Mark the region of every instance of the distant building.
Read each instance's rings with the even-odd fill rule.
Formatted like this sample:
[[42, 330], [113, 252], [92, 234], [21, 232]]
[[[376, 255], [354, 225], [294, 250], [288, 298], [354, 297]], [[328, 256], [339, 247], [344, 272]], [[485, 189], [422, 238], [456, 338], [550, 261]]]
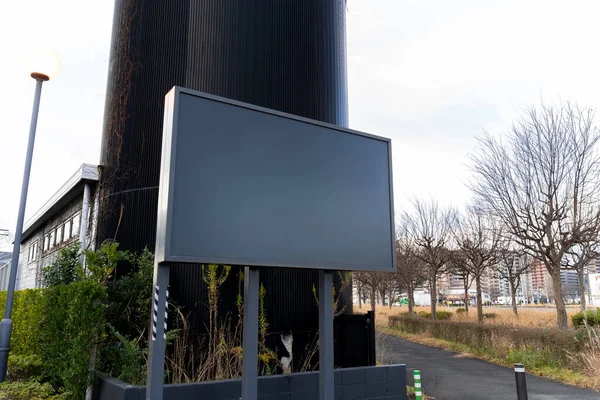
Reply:
[[574, 301], [578, 299], [580, 295], [579, 290], [579, 280], [576, 271], [570, 270], [562, 270], [560, 278], [561, 278], [561, 288], [563, 293], [563, 297], [570, 300]]
[[[508, 278], [508, 269], [511, 268], [515, 271], [520, 270], [522, 266], [530, 262], [528, 255], [514, 255], [508, 262], [508, 266], [502, 263], [494, 268], [490, 280], [491, 284], [490, 289], [490, 296], [494, 302], [505, 303], [507, 304], [511, 302], [505, 300], [512, 298], [511, 287]], [[531, 283], [531, 273], [527, 269], [521, 276], [516, 292], [516, 298], [519, 303], [528, 303], [533, 301]]]
[[551, 276], [549, 274], [545, 266], [541, 261], [532, 258], [530, 271], [532, 295], [535, 303], [547, 299], [554, 299], [554, 293]]
[[600, 274], [600, 257], [596, 257], [590, 261], [586, 267], [586, 272], [589, 274]]
[[588, 275], [589, 279], [589, 295], [590, 305], [592, 305], [600, 307], [600, 273], [597, 273]]
[[[16, 290], [42, 287], [42, 269], [53, 262], [58, 254], [58, 250], [74, 242], [79, 241], [83, 247], [93, 246], [95, 241], [95, 231], [97, 223], [98, 197], [97, 185], [99, 176], [98, 166], [83, 164], [71, 178], [25, 223], [22, 237], [16, 283]], [[2, 265], [0, 260], [0, 290], [6, 290], [8, 282], [9, 265]]]

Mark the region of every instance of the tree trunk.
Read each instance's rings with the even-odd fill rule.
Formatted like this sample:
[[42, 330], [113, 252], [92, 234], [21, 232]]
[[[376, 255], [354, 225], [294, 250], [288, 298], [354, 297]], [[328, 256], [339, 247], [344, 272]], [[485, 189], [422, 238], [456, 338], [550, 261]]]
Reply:
[[483, 323], [483, 311], [482, 296], [481, 283], [481, 279], [480, 275], [476, 275], [476, 292], [477, 312], [478, 323]]
[[584, 272], [584, 266], [581, 266], [577, 268], [578, 283], [580, 298], [580, 311], [585, 311], [586, 309], [586, 295], [585, 291]]
[[467, 277], [463, 280], [464, 290], [464, 304], [465, 312], [468, 316], [469, 308], [469, 304], [470, 300], [468, 290], [468, 277]]
[[430, 291], [431, 309], [432, 319], [435, 320], [437, 319], [437, 288], [436, 275], [435, 271], [432, 275], [430, 287]]
[[393, 294], [394, 290], [390, 288], [388, 292], [388, 303], [389, 309], [391, 309], [393, 304]]
[[556, 268], [556, 272], [551, 274], [554, 292], [554, 299], [556, 307], [557, 317], [557, 324], [558, 328], [562, 330], [567, 330], [568, 324], [566, 309], [562, 293], [561, 281], [560, 276], [560, 269]]
[[371, 305], [371, 309], [375, 314], [376, 302], [376, 291], [375, 286], [372, 286], [371, 289], [371, 296], [370, 301]]
[[408, 310], [409, 314], [413, 314], [414, 304], [414, 290], [412, 286], [413, 285], [408, 285], [407, 289], [408, 293]]
[[359, 309], [362, 309], [362, 294], [361, 285], [357, 285], [358, 301], [359, 305]]
[[509, 283], [511, 291], [511, 294], [512, 308], [514, 315], [517, 316], [518, 314], [518, 312], [516, 300], [516, 290], [514, 281], [509, 279]]
[[379, 292], [381, 299], [381, 303], [384, 307], [386, 304], [386, 289], [384, 288], [382, 289], [380, 289]]

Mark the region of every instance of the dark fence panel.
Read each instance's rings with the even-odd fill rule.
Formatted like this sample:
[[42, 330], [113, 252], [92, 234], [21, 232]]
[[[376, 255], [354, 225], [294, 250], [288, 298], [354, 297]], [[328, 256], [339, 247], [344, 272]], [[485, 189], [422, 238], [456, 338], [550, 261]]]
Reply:
[[[334, 353], [335, 365], [345, 368], [363, 366], [371, 366], [376, 365], [376, 354], [375, 331], [374, 320], [372, 311], [368, 311], [367, 314], [341, 315], [336, 317], [334, 325]], [[352, 352], [347, 350], [352, 348]]]

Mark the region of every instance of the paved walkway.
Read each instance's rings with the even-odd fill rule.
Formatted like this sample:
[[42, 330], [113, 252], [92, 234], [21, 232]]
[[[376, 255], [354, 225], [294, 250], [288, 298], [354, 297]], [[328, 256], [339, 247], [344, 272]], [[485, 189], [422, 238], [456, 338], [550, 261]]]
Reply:
[[[378, 355], [383, 363], [387, 364], [396, 363], [402, 363], [407, 365], [408, 382], [412, 385], [413, 370], [418, 368], [421, 372], [421, 379], [425, 394], [432, 396], [437, 400], [499, 400], [516, 399], [516, 389], [514, 373], [512, 369], [496, 365], [479, 359], [465, 358], [460, 357], [457, 353], [410, 342], [393, 336], [379, 334]], [[567, 385], [547, 379], [527, 374], [528, 400], [600, 400], [600, 393]]]

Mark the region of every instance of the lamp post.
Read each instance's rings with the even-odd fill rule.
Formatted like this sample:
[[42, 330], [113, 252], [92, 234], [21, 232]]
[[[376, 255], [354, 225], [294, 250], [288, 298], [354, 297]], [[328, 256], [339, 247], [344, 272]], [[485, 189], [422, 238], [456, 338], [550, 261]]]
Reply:
[[30, 66], [31, 76], [36, 82], [34, 99], [23, 179], [21, 193], [14, 243], [10, 272], [4, 317], [0, 323], [0, 382], [4, 382], [6, 378], [12, 328], [12, 323], [11, 316], [20, 251], [22, 233], [24, 217], [30, 174], [35, 137], [38, 115], [42, 86], [43, 82], [55, 77], [60, 70], [61, 65], [57, 55], [53, 52], [49, 51], [41, 54], [32, 61], [32, 65]]

